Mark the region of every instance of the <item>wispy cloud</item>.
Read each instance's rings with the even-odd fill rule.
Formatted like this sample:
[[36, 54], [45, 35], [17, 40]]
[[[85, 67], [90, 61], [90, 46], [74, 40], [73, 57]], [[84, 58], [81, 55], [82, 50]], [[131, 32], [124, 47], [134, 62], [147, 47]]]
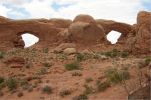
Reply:
[[151, 4], [151, 1], [149, 0], [1, 0], [0, 3], [0, 15], [6, 16], [11, 18], [15, 18], [19, 19], [24, 18], [46, 18], [59, 17], [72, 19], [77, 15], [82, 13], [91, 15], [95, 18], [106, 19], [111, 19], [119, 21], [131, 23], [135, 23], [136, 15], [140, 10], [149, 10], [151, 9], [149, 4]]

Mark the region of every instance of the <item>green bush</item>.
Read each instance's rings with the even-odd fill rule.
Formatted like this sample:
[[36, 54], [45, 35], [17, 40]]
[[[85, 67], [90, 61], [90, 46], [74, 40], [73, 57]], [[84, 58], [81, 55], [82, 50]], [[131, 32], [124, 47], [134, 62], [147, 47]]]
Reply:
[[74, 97], [73, 100], [88, 100], [88, 96], [85, 94], [81, 94], [79, 95]]
[[94, 80], [91, 78], [87, 78], [84, 80], [88, 83]]
[[72, 73], [72, 76], [82, 76], [82, 73], [77, 71], [76, 71]]
[[0, 84], [4, 82], [5, 79], [2, 77], [0, 77]]
[[146, 66], [147, 64], [148, 66], [151, 61], [151, 57], [148, 57], [146, 58], [145, 59]]
[[35, 74], [39, 75], [43, 75], [47, 73], [47, 69], [45, 68], [40, 68], [42, 69], [38, 70], [39, 71]]
[[71, 62], [73, 63], [65, 64], [65, 69], [68, 70], [76, 70], [80, 69], [80, 66], [78, 62]]
[[69, 90], [64, 90], [59, 93], [61, 97], [64, 97], [71, 94], [71, 91]]
[[48, 48], [44, 48], [43, 51], [44, 53], [48, 53], [49, 51], [49, 49]]
[[130, 75], [128, 71], [126, 70], [118, 70], [114, 68], [109, 68], [111, 69], [106, 70], [106, 76], [109, 81], [113, 83], [118, 83], [124, 80], [126, 80], [130, 78]]
[[85, 58], [84, 54], [78, 53], [76, 56], [76, 60], [79, 62], [83, 61]]
[[110, 58], [119, 57], [125, 58], [129, 56], [129, 53], [128, 52], [120, 51], [116, 50], [118, 49], [114, 49], [111, 51], [101, 53], [107, 57], [112, 57]]
[[86, 85], [84, 85], [85, 89], [84, 93], [82, 93], [87, 95], [93, 93], [94, 91], [93, 87]]
[[17, 83], [16, 79], [12, 78], [9, 78], [6, 82], [6, 84], [8, 88], [10, 91], [16, 89], [17, 87]]
[[51, 67], [53, 65], [48, 62], [44, 62], [46, 63], [43, 63], [44, 67]]
[[48, 86], [46, 86], [42, 89], [43, 93], [51, 94], [52, 92], [52, 87]]
[[97, 91], [100, 92], [105, 91], [109, 86], [110, 88], [110, 83], [108, 81], [102, 82], [98, 81], [96, 85], [97, 85]]
[[115, 57], [119, 56], [119, 51], [116, 50], [118, 49], [112, 49], [114, 50], [102, 53], [104, 55], [108, 57], [114, 58]]
[[0, 59], [4, 58], [4, 52], [0, 51]]
[[24, 79], [21, 79], [23, 80], [19, 80], [21, 81], [19, 82], [21, 86], [27, 85], [28, 83], [28, 81]]
[[124, 58], [128, 57], [129, 53], [127, 52], [121, 52], [121, 57]]

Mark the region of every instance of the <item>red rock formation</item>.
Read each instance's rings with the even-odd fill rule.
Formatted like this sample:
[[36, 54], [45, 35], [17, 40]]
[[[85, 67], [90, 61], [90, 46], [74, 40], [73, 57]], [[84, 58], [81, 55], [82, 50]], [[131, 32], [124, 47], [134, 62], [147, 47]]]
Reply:
[[111, 20], [107, 20], [100, 19], [96, 20], [97, 24], [101, 25], [104, 29], [105, 31], [106, 36], [108, 33], [112, 31], [116, 31], [120, 33], [121, 33], [121, 37], [119, 39], [120, 43], [122, 41], [123, 42], [127, 41], [126, 40], [127, 35], [131, 32], [133, 28], [132, 25], [126, 24], [127, 23], [116, 22]]
[[138, 13], [137, 20], [137, 24], [134, 25], [134, 30], [133, 35], [132, 33], [130, 37], [127, 41], [126, 46], [127, 47], [126, 49], [132, 52], [137, 54], [140, 53], [151, 53], [151, 12], [142, 11]]
[[80, 45], [84, 47], [86, 46], [90, 46], [90, 47], [97, 44], [106, 44], [107, 40], [106, 35], [113, 30], [122, 33], [122, 34], [119, 40], [119, 44], [127, 50], [131, 52], [135, 52], [136, 51], [140, 53], [145, 53], [150, 52], [151, 34], [151, 21], [151, 13], [143, 11], [138, 14], [137, 20], [137, 24], [133, 25], [133, 26], [128, 24], [114, 21], [110, 20], [106, 20], [100, 19], [96, 20], [92, 17], [88, 15], [80, 15], [76, 16], [72, 23], [72, 21], [71, 20], [61, 19], [41, 19], [21, 20], [14, 20], [3, 17], [0, 17], [0, 50], [3, 49], [5, 50], [10, 49], [16, 47], [24, 47], [24, 43], [21, 37], [22, 34], [27, 33], [33, 34], [39, 38], [39, 42], [37, 43], [35, 47], [48, 47], [57, 46], [61, 43], [72, 43], [72, 42], [79, 46]]
[[5, 48], [11, 48], [15, 47], [15, 45], [13, 41], [15, 41], [15, 39], [19, 36], [20, 36], [25, 33], [30, 33], [38, 37], [39, 38], [39, 42], [38, 44], [42, 46], [47, 45], [47, 47], [49, 43], [56, 42], [57, 36], [57, 32], [58, 34], [61, 30], [61, 28], [58, 28], [53, 25], [54, 24], [41, 22], [34, 20], [6, 20], [5, 23], [3, 19], [3, 23], [0, 23], [0, 45], [1, 43], [0, 47], [1, 49], [3, 48], [7, 49]]

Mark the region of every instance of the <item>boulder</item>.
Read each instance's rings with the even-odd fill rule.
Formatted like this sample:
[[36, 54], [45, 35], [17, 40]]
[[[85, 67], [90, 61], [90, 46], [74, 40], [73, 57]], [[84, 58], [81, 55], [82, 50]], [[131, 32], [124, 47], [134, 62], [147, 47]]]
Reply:
[[102, 28], [95, 24], [83, 22], [74, 22], [76, 23], [72, 23], [69, 28], [68, 31], [71, 35], [70, 37], [72, 41], [73, 42], [78, 43], [84, 45], [91, 45], [95, 44], [100, 43], [103, 41], [104, 41], [105, 35], [103, 28]]
[[54, 49], [53, 51], [56, 53], [64, 52], [63, 51], [64, 49], [69, 48], [75, 48], [77, 46], [73, 43], [63, 43], [61, 44]]
[[66, 50], [65, 48], [63, 52], [66, 54], [70, 54], [68, 55], [73, 54], [77, 53], [77, 50], [74, 48], [66, 48]]
[[91, 23], [95, 23], [95, 21], [92, 16], [88, 15], [81, 14], [77, 16], [76, 16], [74, 20], [72, 21], [75, 22], [80, 22]]

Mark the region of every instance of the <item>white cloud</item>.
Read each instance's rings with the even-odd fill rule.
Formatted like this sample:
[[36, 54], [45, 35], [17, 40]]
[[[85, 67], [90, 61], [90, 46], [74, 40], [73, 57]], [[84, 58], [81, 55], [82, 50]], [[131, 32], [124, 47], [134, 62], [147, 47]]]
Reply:
[[51, 14], [55, 13], [54, 12], [53, 8], [51, 8], [52, 0], [34, 0], [31, 2], [23, 5], [23, 6], [27, 12], [29, 12], [31, 16], [31, 18], [50, 18]]
[[0, 6], [0, 16], [2, 16], [7, 17], [7, 13], [9, 10], [9, 9], [1, 5]]
[[0, 3], [9, 3], [17, 5], [21, 5], [30, 1], [32, 0], [0, 0]]

